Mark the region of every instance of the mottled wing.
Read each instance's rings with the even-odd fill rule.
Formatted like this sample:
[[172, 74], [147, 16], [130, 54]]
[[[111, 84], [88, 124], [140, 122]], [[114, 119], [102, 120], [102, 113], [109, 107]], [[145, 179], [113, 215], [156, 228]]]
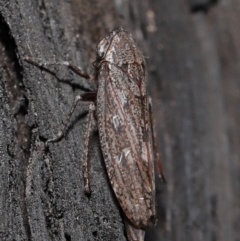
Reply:
[[147, 226], [148, 220], [155, 215], [155, 190], [154, 167], [151, 126], [148, 108], [148, 100], [146, 94], [146, 84], [144, 79], [138, 82], [132, 79], [120, 68], [110, 63], [106, 62], [102, 64], [99, 74], [99, 84], [97, 102], [98, 121], [101, 146], [109, 178], [114, 191], [119, 202], [125, 214], [136, 227], [143, 227]]

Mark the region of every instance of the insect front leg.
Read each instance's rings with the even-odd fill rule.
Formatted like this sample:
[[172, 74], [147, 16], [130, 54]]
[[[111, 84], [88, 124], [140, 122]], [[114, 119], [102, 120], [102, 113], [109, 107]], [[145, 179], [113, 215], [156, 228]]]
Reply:
[[46, 62], [39, 62], [35, 61], [28, 57], [24, 57], [23, 60], [37, 67], [41, 68], [45, 68], [50, 65], [63, 65], [70, 69], [71, 70], [78, 75], [88, 80], [91, 80], [96, 81], [97, 79], [97, 78], [96, 74], [92, 75], [92, 76], [82, 70], [78, 67], [68, 62], [69, 61], [52, 62], [44, 61]]

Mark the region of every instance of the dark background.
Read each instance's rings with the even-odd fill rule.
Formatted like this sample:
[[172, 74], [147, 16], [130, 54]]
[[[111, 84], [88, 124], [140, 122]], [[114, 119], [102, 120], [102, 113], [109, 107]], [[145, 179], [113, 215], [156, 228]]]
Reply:
[[57, 133], [76, 95], [95, 88], [97, 86], [75, 75], [62, 66], [51, 66], [52, 74], [35, 67], [23, 61], [24, 56], [47, 61], [68, 60], [89, 72], [94, 71], [90, 63], [95, 59], [95, 44], [115, 27], [122, 26], [131, 32], [143, 51], [147, 61], [149, 91], [153, 101], [158, 144], [167, 181], [165, 185], [157, 183], [158, 224], [147, 232], [146, 241], [240, 241], [240, 174], [239, 170], [240, 146], [240, 6], [239, 0], [151, 0], [147, 1], [131, 0], [50, 0], [1, 0], [0, 5], [0, 162], [0, 240], [32, 241], [61, 240], [65, 241], [88, 240], [121, 241], [126, 240], [120, 211], [108, 182], [99, 144], [97, 129], [92, 134], [90, 151], [92, 196], [88, 199], [83, 192], [83, 179], [80, 167], [85, 133], [87, 104], [80, 104], [73, 118], [66, 137], [60, 142], [51, 145], [48, 152], [43, 151], [43, 141]]

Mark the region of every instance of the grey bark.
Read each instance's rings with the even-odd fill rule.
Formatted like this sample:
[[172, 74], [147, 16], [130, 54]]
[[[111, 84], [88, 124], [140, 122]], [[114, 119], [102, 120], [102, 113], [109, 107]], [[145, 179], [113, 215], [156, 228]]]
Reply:
[[240, 150], [239, 126], [240, 114], [239, 108], [240, 98], [239, 64], [240, 50], [240, 3], [236, 0], [231, 1], [193, 0], [180, 1], [176, 0], [123, 1], [97, 0], [50, 1], [2, 0], [0, 6], [0, 104], [1, 108], [0, 135], [0, 240], [126, 240], [120, 209], [109, 184], [102, 157], [96, 128], [91, 137], [90, 158], [91, 167], [90, 171], [92, 194], [89, 198], [83, 192], [83, 179], [81, 169], [86, 119], [87, 104], [80, 104], [72, 120], [66, 136], [62, 141], [50, 145], [49, 151], [44, 151], [43, 146], [44, 140], [53, 137], [59, 130], [77, 94], [96, 89], [96, 85], [76, 76], [64, 67], [54, 65], [50, 69], [52, 73], [42, 70], [23, 61], [23, 57], [27, 56], [44, 61], [68, 60], [89, 72], [93, 70], [90, 64], [95, 58], [94, 48], [99, 40], [115, 27], [122, 26], [132, 32], [147, 58], [149, 91], [153, 99], [155, 120], [159, 147], [167, 183], [158, 185], [157, 191], [158, 211], [158, 225], [148, 229], [146, 240], [185, 241], [214, 241], [238, 241], [240, 236], [239, 187], [239, 168]]

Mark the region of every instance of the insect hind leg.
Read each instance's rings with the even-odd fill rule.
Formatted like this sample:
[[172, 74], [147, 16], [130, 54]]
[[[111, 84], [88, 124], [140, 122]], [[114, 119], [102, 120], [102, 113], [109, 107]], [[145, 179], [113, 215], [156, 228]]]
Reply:
[[138, 229], [134, 227], [126, 217], [124, 219], [125, 223], [126, 233], [129, 241], [144, 241], [145, 235], [145, 231], [142, 229]]
[[[48, 148], [49, 144], [50, 143], [57, 142], [61, 140], [64, 136], [65, 134], [71, 118], [76, 108], [76, 107], [80, 101], [90, 101], [91, 103], [89, 104], [88, 111], [89, 111], [88, 116], [87, 129], [85, 137], [83, 157], [83, 164], [82, 168], [84, 180], [84, 189], [86, 194], [89, 195], [91, 191], [90, 189], [89, 174], [89, 165], [88, 154], [90, 135], [92, 127], [92, 123], [95, 118], [96, 120], [95, 106], [93, 102], [95, 102], [97, 97], [95, 92], [89, 92], [79, 96], [77, 96], [65, 121], [61, 130], [56, 136], [52, 138], [47, 140], [45, 143], [45, 147]], [[97, 80], [97, 76], [96, 74], [92, 76], [88, 75], [87, 73], [82, 71], [79, 67], [73, 65], [66, 61], [56, 62], [37, 62], [26, 56], [23, 60], [37, 67], [42, 68], [52, 73], [51, 71], [46, 68], [47, 66], [52, 65], [63, 65], [67, 67], [75, 73], [80, 76], [88, 80], [92, 80], [96, 81]]]
[[[86, 195], [90, 195], [91, 191], [90, 187], [89, 174], [89, 160], [88, 155], [90, 135], [92, 131], [92, 122], [93, 122], [95, 118], [94, 113], [95, 115], [95, 106], [94, 102], [91, 102], [88, 107], [88, 109], [87, 130], [85, 136], [84, 146], [83, 157], [83, 162], [82, 169], [84, 180], [84, 191]], [[92, 92], [88, 92], [90, 93], [86, 93], [81, 96], [77, 96], [67, 117], [65, 122], [63, 123], [63, 127], [61, 131], [53, 138], [46, 141], [45, 146], [48, 147], [49, 143], [56, 142], [60, 141], [64, 136], [67, 128], [69, 124], [71, 118], [77, 105], [80, 101], [95, 101], [96, 95], [96, 93]]]
[[94, 103], [90, 103], [89, 106], [88, 111], [89, 109], [88, 115], [86, 132], [85, 137], [84, 145], [83, 158], [83, 162], [82, 169], [84, 180], [84, 190], [86, 195], [90, 195], [91, 191], [90, 187], [89, 170], [89, 156], [88, 158], [89, 151], [89, 147], [90, 135], [92, 131], [92, 124], [94, 120], [94, 117], [95, 107]]
[[155, 164], [157, 171], [158, 177], [162, 182], [166, 182], [166, 180], [162, 170], [161, 159], [158, 150], [156, 142], [155, 128], [155, 124], [153, 119], [152, 108], [152, 101], [150, 97], [149, 98], [149, 110], [151, 126], [152, 137], [154, 153]]

